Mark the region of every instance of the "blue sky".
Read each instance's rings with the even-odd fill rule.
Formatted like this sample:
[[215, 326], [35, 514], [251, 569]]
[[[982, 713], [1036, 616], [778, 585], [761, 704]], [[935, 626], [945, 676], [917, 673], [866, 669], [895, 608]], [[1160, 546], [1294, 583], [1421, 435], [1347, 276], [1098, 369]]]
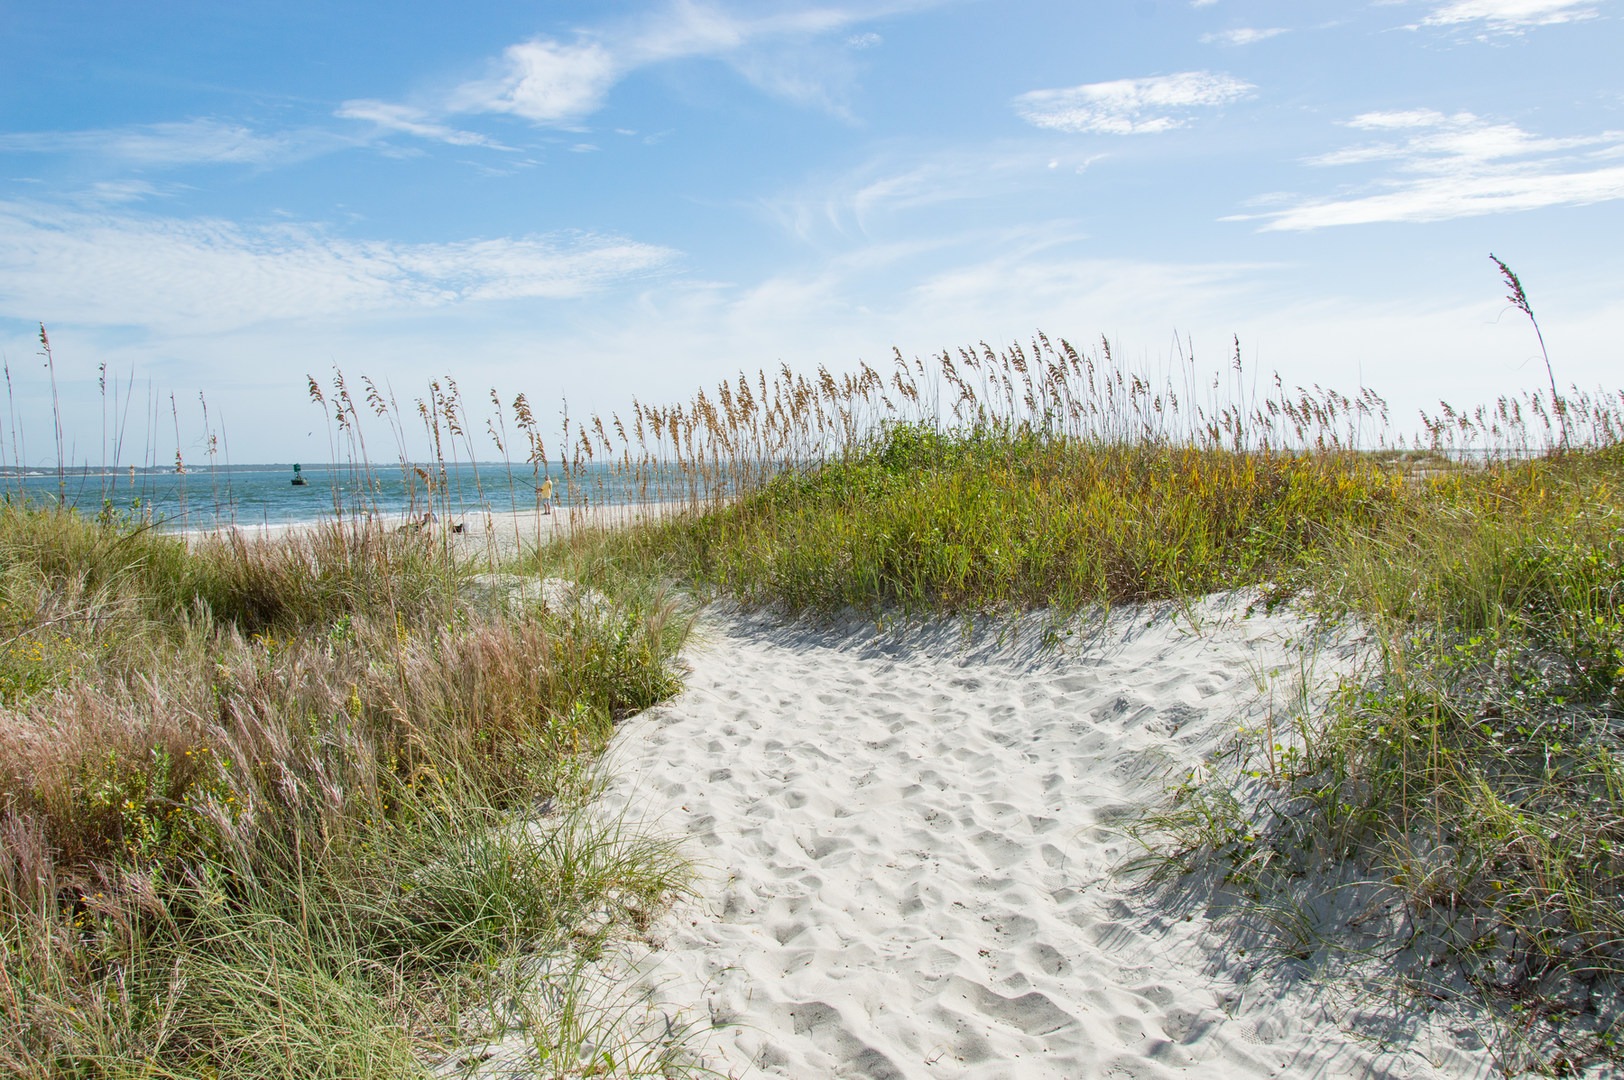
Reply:
[[134, 385], [136, 415], [160, 399], [166, 435], [127, 434], [171, 457], [174, 394], [184, 456], [203, 456], [202, 398], [234, 461], [319, 460], [328, 445], [304, 375], [371, 375], [406, 405], [448, 374], [474, 402], [524, 392], [547, 414], [567, 395], [574, 413], [677, 400], [742, 369], [833, 367], [1046, 333], [1083, 345], [1109, 335], [1117, 357], [1154, 372], [1174, 361], [1180, 340], [1204, 363], [1223, 364], [1238, 334], [1246, 364], [1293, 384], [1376, 388], [1404, 421], [1441, 398], [1466, 406], [1545, 381], [1529, 325], [1505, 304], [1491, 250], [1522, 274], [1562, 383], [1618, 388], [1624, 287], [1624, 0], [851, 0], [847, 2], [651, 0], [509, 4], [4, 0], [0, 10], [0, 340], [31, 465], [55, 461], [37, 323], [49, 327], [73, 456], [97, 460], [104, 427], [97, 366]]

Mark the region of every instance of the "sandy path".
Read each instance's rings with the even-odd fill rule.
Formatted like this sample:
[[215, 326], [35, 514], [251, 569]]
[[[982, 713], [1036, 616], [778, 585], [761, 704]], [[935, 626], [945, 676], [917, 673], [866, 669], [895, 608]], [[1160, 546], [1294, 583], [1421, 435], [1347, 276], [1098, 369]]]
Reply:
[[[863, 1077], [1473, 1076], [1488, 1073], [1489, 1059], [1477, 1034], [1380, 1014], [1387, 1004], [1329, 991], [1239, 940], [1198, 906], [1172, 906], [1109, 871], [1135, 847], [1120, 826], [1247, 722], [1259, 723], [1264, 675], [1285, 682], [1297, 661], [1284, 642], [1305, 629], [1285, 616], [1241, 618], [1233, 600], [1203, 604], [1199, 636], [1182, 619], [1121, 613], [1059, 658], [1037, 656], [1030, 643], [965, 642], [950, 630], [912, 632], [902, 644], [861, 631], [815, 632], [739, 617], [711, 617], [689, 656], [694, 669], [682, 696], [624, 724], [611, 751], [606, 808], [684, 836], [702, 868], [699, 896], [658, 927], [659, 947], [635, 959], [643, 987], [705, 1029], [696, 1044], [710, 1066], [726, 1076]], [[1368, 1037], [1372, 1024], [1415, 1034], [1411, 1049], [1389, 1052]]]

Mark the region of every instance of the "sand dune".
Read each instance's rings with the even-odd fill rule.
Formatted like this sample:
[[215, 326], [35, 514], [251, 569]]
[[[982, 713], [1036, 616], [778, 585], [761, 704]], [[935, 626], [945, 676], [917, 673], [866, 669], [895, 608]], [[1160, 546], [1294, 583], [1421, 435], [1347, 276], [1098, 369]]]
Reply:
[[[1234, 597], [1209, 601], [1188, 613], [1128, 611], [1069, 639], [1063, 654], [1039, 654], [1034, 626], [1014, 640], [941, 626], [888, 637], [861, 628], [819, 632], [736, 615], [709, 617], [689, 655], [694, 670], [681, 697], [625, 723], [612, 746], [605, 809], [681, 835], [702, 867], [699, 894], [656, 927], [657, 946], [630, 957], [641, 986], [677, 1022], [698, 1020], [697, 1052], [722, 1075], [788, 1077], [1466, 1077], [1491, 1072], [1484, 1035], [1441, 1013], [1426, 1017], [1408, 996], [1374, 997], [1288, 961], [1212, 916], [1201, 902], [1158, 894], [1111, 871], [1136, 848], [1122, 826], [1247, 724], [1259, 723], [1270, 693], [1285, 694], [1307, 626], [1288, 616], [1249, 617]], [[1348, 659], [1345, 647], [1320, 651], [1322, 671]]]

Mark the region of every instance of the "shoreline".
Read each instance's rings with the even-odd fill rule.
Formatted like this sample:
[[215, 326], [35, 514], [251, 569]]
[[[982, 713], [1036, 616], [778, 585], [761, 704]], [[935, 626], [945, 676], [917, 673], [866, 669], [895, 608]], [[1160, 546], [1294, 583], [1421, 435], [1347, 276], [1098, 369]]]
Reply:
[[[418, 532], [437, 541], [446, 541], [459, 561], [483, 557], [499, 562], [520, 556], [577, 529], [612, 529], [653, 522], [691, 510], [691, 503], [653, 502], [582, 507], [555, 507], [552, 512], [475, 510], [446, 519], [435, 518], [426, 525], [408, 515], [392, 514], [347, 518], [341, 523], [346, 527], [379, 527], [389, 532]], [[237, 533], [250, 542], [273, 542], [295, 534], [340, 524], [336, 519], [278, 524], [231, 525], [178, 530], [188, 544]]]

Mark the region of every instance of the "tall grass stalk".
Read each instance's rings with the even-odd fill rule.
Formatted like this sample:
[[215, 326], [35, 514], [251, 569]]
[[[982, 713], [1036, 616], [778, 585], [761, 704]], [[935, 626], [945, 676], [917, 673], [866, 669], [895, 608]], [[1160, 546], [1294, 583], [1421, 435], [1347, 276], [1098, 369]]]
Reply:
[[45, 326], [40, 323], [38, 337], [49, 378], [52, 400], [52, 410], [55, 441], [59, 501], [66, 502], [66, 457], [60, 401], [58, 395], [53, 351]]
[[1554, 373], [1540, 327], [1519, 277], [1507, 264], [1491, 253], [1490, 257], [1499, 269], [1510, 292], [1507, 297], [1508, 301], [1527, 316], [1535, 331], [1548, 377], [1553, 409], [1557, 414], [1561, 429], [1561, 441], [1558, 449], [1566, 449], [1570, 442], [1564, 405], [1557, 388]]

